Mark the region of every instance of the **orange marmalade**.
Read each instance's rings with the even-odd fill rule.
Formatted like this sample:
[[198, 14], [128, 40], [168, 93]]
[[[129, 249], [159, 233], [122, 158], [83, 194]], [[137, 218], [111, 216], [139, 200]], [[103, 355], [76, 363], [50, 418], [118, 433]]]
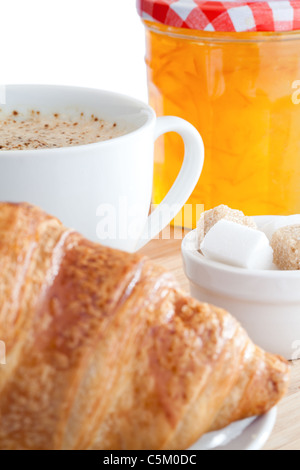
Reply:
[[[248, 215], [300, 213], [300, 31], [272, 32], [209, 32], [172, 27], [144, 19], [147, 31], [147, 56], [150, 103], [159, 115], [173, 115], [182, 117], [193, 124], [203, 137], [206, 153], [204, 170], [197, 186], [188, 203], [203, 204], [205, 209], [210, 209], [220, 204], [225, 204]], [[184, 149], [180, 137], [175, 134], [169, 134], [157, 143], [155, 160], [154, 203], [160, 203], [172, 185], [182, 164]], [[196, 216], [184, 225], [195, 226]]]

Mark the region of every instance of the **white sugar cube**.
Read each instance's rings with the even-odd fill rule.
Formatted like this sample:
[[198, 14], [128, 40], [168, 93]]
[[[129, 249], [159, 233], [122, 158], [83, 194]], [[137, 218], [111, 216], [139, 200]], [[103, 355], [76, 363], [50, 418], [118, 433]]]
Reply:
[[263, 232], [229, 221], [221, 220], [211, 228], [201, 245], [201, 252], [207, 257], [215, 261], [234, 266], [250, 269], [273, 269], [273, 251], [267, 237]]
[[199, 247], [202, 242], [204, 238], [211, 228], [219, 221], [223, 219], [243, 225], [249, 226], [254, 229], [257, 229], [257, 226], [253, 219], [244, 215], [244, 213], [238, 210], [234, 210], [225, 205], [221, 205], [202, 213], [197, 225], [197, 232]]
[[285, 216], [274, 216], [271, 221], [261, 226], [260, 229], [265, 233], [269, 240], [272, 240], [272, 238], [275, 232], [284, 227], [295, 225], [300, 225], [300, 216], [298, 213], [297, 215]]

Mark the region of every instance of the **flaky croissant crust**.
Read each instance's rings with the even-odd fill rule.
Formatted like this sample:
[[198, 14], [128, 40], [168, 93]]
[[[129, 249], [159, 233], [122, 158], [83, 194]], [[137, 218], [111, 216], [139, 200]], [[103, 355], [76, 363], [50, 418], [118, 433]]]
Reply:
[[6, 342], [8, 364], [0, 367], [0, 449], [186, 449], [204, 433], [222, 428], [234, 421], [267, 412], [283, 397], [288, 385], [289, 367], [283, 359], [266, 353], [254, 345], [234, 318], [223, 310], [197, 302], [182, 292], [169, 274], [143, 257], [109, 249], [86, 240], [78, 234], [65, 228], [58, 220], [27, 204], [2, 204], [0, 208], [0, 339]]

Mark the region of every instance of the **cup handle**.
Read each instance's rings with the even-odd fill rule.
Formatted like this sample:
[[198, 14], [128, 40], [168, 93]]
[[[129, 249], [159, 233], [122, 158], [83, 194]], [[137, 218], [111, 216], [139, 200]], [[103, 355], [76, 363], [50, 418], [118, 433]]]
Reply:
[[203, 168], [204, 160], [204, 146], [202, 138], [194, 126], [180, 118], [167, 116], [157, 118], [155, 133], [155, 140], [162, 135], [169, 132], [176, 132], [182, 137], [185, 147], [185, 151], [184, 160], [179, 174], [171, 189], [162, 202], [149, 217], [142, 235], [137, 244], [136, 250], [140, 249], [163, 230], [179, 212], [187, 201], [192, 193], [200, 177]]

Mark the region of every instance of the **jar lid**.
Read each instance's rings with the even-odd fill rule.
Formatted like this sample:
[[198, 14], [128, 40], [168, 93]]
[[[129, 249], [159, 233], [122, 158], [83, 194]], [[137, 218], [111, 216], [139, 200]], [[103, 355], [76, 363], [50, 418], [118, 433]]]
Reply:
[[300, 30], [300, 0], [280, 0], [264, 1], [252, 0], [245, 2], [238, 0], [233, 0], [225, 2], [210, 0], [137, 0], [137, 4], [138, 10], [143, 19], [174, 27], [206, 31], [231, 32], [248, 32], [255, 31], [266, 32], [275, 31], [279, 32]]

